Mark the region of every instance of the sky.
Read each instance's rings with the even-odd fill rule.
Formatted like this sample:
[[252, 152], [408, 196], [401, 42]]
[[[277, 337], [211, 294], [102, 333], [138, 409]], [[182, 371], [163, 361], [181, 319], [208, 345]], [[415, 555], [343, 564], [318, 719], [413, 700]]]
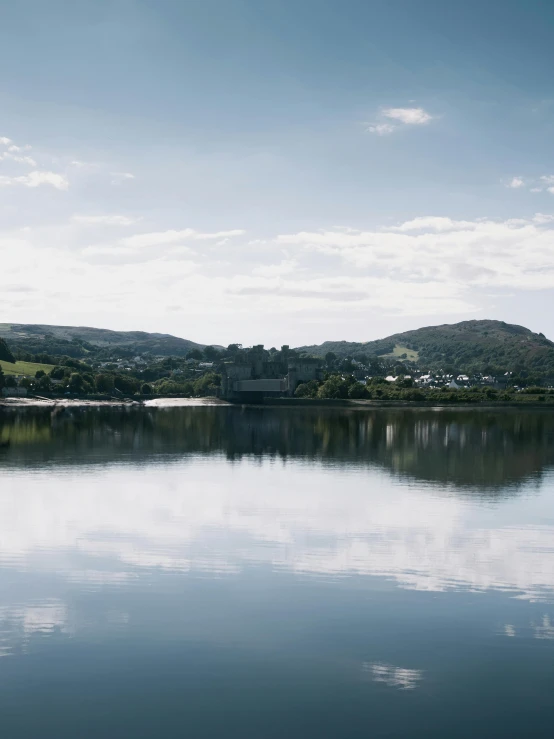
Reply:
[[554, 338], [554, 3], [547, 0], [224, 0], [21, 0], [0, 6], [0, 322], [75, 325], [169, 333], [203, 343], [226, 344], [304, 345], [330, 340], [366, 341], [426, 325], [490, 318], [521, 324]]

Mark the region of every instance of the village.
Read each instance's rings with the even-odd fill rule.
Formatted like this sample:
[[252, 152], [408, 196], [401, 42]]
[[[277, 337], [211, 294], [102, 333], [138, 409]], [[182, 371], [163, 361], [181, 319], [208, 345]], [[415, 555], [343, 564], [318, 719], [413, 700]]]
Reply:
[[550, 378], [521, 378], [510, 371], [493, 373], [476, 372], [466, 373], [449, 369], [432, 371], [418, 368], [415, 362], [404, 357], [339, 357], [329, 351], [324, 357], [310, 356], [307, 352], [284, 345], [279, 349], [266, 349], [262, 344], [249, 347], [233, 344], [226, 348], [209, 346], [201, 350], [193, 349], [184, 356], [162, 356], [118, 351], [86, 361], [68, 357], [58, 357], [55, 364], [39, 364], [39, 356], [25, 357], [36, 362], [18, 360], [12, 368], [5, 363], [1, 394], [6, 397], [23, 397], [29, 395], [89, 397], [97, 395], [113, 397], [150, 396], [218, 397], [231, 402], [258, 402], [273, 398], [324, 398], [381, 399], [390, 398], [408, 400], [428, 399], [434, 397], [436, 391], [449, 391], [463, 398], [469, 393], [490, 391], [489, 398], [499, 393], [513, 397], [517, 393], [529, 393], [532, 386], [540, 394], [548, 393], [554, 383]]

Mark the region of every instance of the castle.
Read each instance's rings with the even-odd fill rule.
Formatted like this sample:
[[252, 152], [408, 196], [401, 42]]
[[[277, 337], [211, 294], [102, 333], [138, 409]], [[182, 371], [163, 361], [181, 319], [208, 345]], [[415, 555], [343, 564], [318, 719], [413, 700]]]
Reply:
[[232, 401], [254, 402], [260, 401], [265, 397], [292, 397], [299, 384], [314, 380], [319, 380], [323, 378], [322, 359], [299, 357], [287, 346], [283, 346], [279, 352], [269, 353], [261, 344], [238, 355], [233, 362], [226, 362], [221, 366], [222, 378], [222, 387], [221, 398]]

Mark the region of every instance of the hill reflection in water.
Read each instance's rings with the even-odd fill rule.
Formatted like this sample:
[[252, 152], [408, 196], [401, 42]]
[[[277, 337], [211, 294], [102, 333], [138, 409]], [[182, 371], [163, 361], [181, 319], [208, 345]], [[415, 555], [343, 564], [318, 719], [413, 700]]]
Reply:
[[47, 462], [69, 465], [121, 462], [146, 463], [162, 456], [223, 455], [229, 460], [239, 460], [244, 457], [303, 459], [325, 464], [381, 467], [396, 475], [458, 488], [476, 488], [482, 492], [499, 493], [524, 481], [539, 480], [544, 470], [554, 464], [554, 414], [536, 411], [414, 410], [388, 410], [351, 411], [343, 409], [203, 406], [174, 408], [116, 408], [30, 409], [0, 411], [0, 442], [10, 441], [9, 447], [0, 450], [0, 464], [11, 466], [40, 466]]
[[[90, 408], [59, 412], [34, 409], [1, 414], [0, 439], [11, 442], [0, 450], [0, 657], [22, 653], [41, 640], [85, 640], [106, 632], [131, 633], [137, 622], [150, 640], [171, 627], [175, 640], [217, 640], [228, 627], [227, 620], [214, 627], [213, 619], [237, 606], [231, 639], [250, 641], [260, 603], [271, 594], [288, 609], [297, 603], [287, 589], [310, 587], [313, 599], [305, 615], [309, 622], [325, 614], [329, 599], [359, 598], [357, 606], [343, 612], [347, 623], [363, 608], [367, 618], [409, 618], [410, 608], [421, 607], [430, 618], [446, 619], [454, 634], [460, 595], [495, 599], [492, 630], [506, 638], [521, 633], [546, 643], [553, 638], [554, 560], [554, 477], [549, 470], [554, 460], [554, 419], [543, 412], [407, 411], [195, 407], [191, 408]], [[363, 674], [377, 684], [418, 686], [408, 661], [391, 653], [371, 658], [363, 653]], [[196, 621], [185, 628], [179, 619], [192, 608]], [[186, 598], [178, 612], [170, 611], [175, 598]]]

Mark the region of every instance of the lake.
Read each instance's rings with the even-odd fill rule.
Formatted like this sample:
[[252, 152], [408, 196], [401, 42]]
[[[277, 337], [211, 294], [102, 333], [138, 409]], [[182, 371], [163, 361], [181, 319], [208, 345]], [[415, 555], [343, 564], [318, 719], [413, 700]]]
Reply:
[[167, 738], [306, 739], [388, 737], [439, 739], [463, 737], [553, 737], [554, 713], [554, 414], [539, 411], [411, 410], [201, 406], [164, 408], [34, 408], [0, 409], [0, 461], [0, 736], [10, 739]]

